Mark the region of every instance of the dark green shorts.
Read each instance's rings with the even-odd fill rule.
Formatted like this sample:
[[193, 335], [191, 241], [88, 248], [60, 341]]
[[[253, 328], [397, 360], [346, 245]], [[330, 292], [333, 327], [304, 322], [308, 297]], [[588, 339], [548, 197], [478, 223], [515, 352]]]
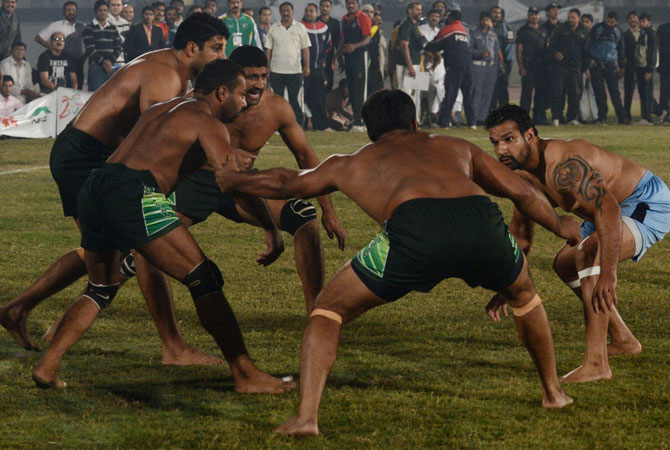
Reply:
[[177, 187], [171, 198], [175, 205], [175, 210], [193, 220], [194, 223], [199, 223], [207, 219], [209, 215], [215, 212], [229, 219], [239, 223], [243, 221], [236, 209], [235, 202], [231, 194], [222, 192], [217, 184], [213, 173], [205, 170], [197, 170]]
[[150, 171], [131, 169], [122, 164], [108, 163], [101, 168], [93, 170], [81, 189], [78, 199], [78, 215], [82, 229], [82, 247], [97, 254], [116, 249], [123, 251], [138, 248], [145, 243], [163, 236], [179, 226], [181, 222], [166, 198], [159, 190], [154, 177]]
[[454, 277], [462, 279], [472, 287], [480, 286], [497, 291], [510, 285], [516, 280], [523, 266], [523, 258], [519, 248], [509, 231], [496, 204], [484, 196], [471, 196], [457, 199], [415, 199], [406, 202], [397, 207], [375, 239], [352, 259], [352, 268], [369, 289], [378, 296], [388, 301], [393, 301], [412, 291], [428, 292], [443, 279]]
[[69, 125], [59, 134], [55, 141], [50, 154], [50, 167], [52, 175], [58, 187], [65, 216], [72, 216], [77, 217], [77, 197], [81, 188], [93, 169], [102, 167], [113, 151], [88, 134]]

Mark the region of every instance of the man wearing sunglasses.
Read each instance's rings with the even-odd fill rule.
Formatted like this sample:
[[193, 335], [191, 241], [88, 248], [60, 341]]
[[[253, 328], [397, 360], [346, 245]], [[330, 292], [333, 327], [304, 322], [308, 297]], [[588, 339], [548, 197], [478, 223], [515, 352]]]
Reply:
[[75, 66], [72, 59], [68, 53], [64, 51], [65, 43], [65, 35], [61, 32], [54, 32], [50, 38], [50, 48], [43, 52], [39, 57], [37, 67], [39, 75], [40, 92], [47, 93], [54, 91], [59, 87], [77, 88], [77, 76], [75, 70]]

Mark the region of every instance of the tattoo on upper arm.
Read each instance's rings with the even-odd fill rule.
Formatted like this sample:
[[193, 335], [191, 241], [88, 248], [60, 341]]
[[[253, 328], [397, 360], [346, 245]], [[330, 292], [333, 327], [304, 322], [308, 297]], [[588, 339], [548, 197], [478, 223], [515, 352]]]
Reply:
[[593, 202], [598, 209], [602, 210], [602, 200], [607, 192], [603, 177], [596, 171], [580, 156], [572, 156], [557, 166], [553, 175], [554, 183], [560, 193], [571, 193], [581, 196], [589, 202]]

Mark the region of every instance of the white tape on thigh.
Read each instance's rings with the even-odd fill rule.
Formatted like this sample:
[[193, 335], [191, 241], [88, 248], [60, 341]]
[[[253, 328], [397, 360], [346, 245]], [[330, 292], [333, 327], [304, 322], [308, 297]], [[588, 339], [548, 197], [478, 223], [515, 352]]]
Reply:
[[594, 266], [582, 270], [578, 272], [578, 274], [579, 280], [591, 276], [599, 275], [600, 273], [600, 266]]
[[639, 255], [642, 250], [642, 236], [640, 231], [637, 225], [635, 220], [627, 216], [623, 216], [622, 221], [627, 227], [630, 230], [635, 242], [635, 248], [634, 257]]
[[569, 288], [574, 289], [580, 288], [580, 279], [578, 278], [579, 279], [570, 282], [566, 282], [566, 284]]

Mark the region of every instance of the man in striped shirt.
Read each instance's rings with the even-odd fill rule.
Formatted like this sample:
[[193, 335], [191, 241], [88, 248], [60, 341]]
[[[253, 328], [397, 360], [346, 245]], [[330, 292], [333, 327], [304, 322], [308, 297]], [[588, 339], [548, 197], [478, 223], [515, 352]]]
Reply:
[[91, 24], [87, 25], [84, 30], [82, 36], [85, 48], [85, 55], [88, 59], [89, 66], [88, 75], [88, 91], [96, 91], [111, 75], [115, 69], [114, 66], [115, 62], [122, 51], [122, 41], [117, 29], [115, 26], [108, 22], [108, 4], [103, 0], [97, 0], [94, 6], [95, 16]]

